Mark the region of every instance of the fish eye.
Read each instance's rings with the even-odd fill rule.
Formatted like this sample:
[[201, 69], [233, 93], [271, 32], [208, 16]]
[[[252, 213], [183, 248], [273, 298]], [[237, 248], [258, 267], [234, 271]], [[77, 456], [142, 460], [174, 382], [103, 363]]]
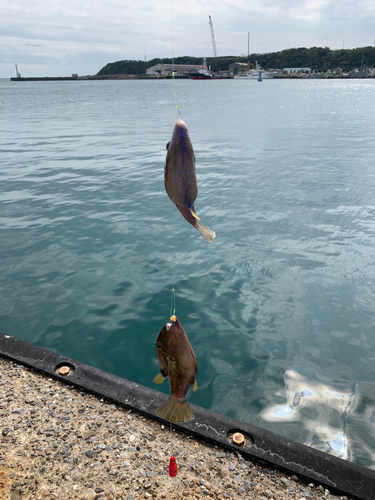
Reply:
[[159, 342], [156, 343], [156, 348], [158, 349], [162, 349], [162, 344]]
[[169, 355], [167, 356], [170, 361], [174, 363], [175, 362], [175, 358]]
[[170, 144], [170, 140], [166, 145], [166, 149], [168, 150]]

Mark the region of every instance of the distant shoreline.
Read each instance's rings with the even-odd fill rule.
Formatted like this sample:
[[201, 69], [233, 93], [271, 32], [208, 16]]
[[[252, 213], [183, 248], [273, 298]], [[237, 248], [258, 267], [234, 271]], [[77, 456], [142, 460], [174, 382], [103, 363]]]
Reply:
[[[117, 74], [113, 75], [93, 75], [74, 77], [11, 77], [9, 81], [16, 82], [45, 81], [77, 81], [100, 80], [162, 80], [171, 79], [171, 76], [157, 76], [157, 77], [149, 75], [134, 75]], [[318, 75], [314, 76], [298, 75], [276, 75], [270, 80], [301, 79], [308, 79], [312, 80], [319, 79], [354, 79], [346, 75]], [[189, 79], [189, 76], [175, 76], [175, 79]], [[359, 78], [363, 79], [374, 79], [374, 76], [367, 76]], [[233, 79], [233, 77], [222, 77], [223, 80]]]
[[[139, 75], [115, 74], [113, 75], [92, 75], [82, 76], [60, 77], [11, 77], [10, 81], [20, 82], [25, 81], [76, 81], [99, 80], [139, 80], [137, 79], [148, 80], [171, 79], [171, 76], [160, 76], [156, 77], [151, 75]], [[188, 79], [188, 76], [175, 76], [175, 79]]]

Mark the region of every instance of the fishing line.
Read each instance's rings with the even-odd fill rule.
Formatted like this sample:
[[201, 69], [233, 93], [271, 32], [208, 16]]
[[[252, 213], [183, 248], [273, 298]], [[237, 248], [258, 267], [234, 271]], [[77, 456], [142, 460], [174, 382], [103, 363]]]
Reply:
[[171, 27], [172, 47], [172, 80], [174, 92], [175, 102], [175, 106], [177, 110], [178, 114], [174, 114], [177, 118], [180, 114], [179, 106], [178, 106], [177, 102], [176, 85], [175, 80], [174, 59], [174, 35], [173, 14], [173, 0], [171, 0]]
[[[174, 93], [175, 105], [177, 112], [173, 114], [175, 114], [176, 118], [180, 115], [180, 111], [177, 102], [177, 97], [175, 76], [174, 55], [174, 35], [173, 12], [173, 0], [171, 0], [171, 31], [172, 53], [172, 84]], [[172, 241], [172, 292], [171, 296], [170, 317], [175, 316], [176, 312], [176, 305], [175, 282], [175, 261], [174, 238], [174, 225], [172, 220], [172, 237], [171, 235]], [[169, 397], [171, 397], [171, 385], [168, 377], [169, 387]], [[172, 436], [172, 421], [170, 421], [170, 432]], [[172, 218], [174, 217], [174, 212], [172, 212]]]
[[[172, 231], [172, 292], [171, 297], [170, 314], [170, 318], [176, 314], [176, 306], [175, 285], [175, 262], [174, 245], [173, 230]], [[173, 228], [173, 224], [172, 223], [172, 228]]]
[[[173, 0], [171, 0], [171, 34], [172, 56], [172, 84], [174, 92], [175, 104], [176, 109], [178, 114], [174, 113], [176, 118], [180, 115], [180, 111], [177, 102], [177, 98], [175, 77], [174, 56], [174, 39], [173, 6]], [[175, 315], [176, 311], [175, 281], [175, 264], [174, 241], [174, 231], [173, 229], [174, 225], [172, 220], [172, 272], [173, 276], [172, 281], [172, 292], [171, 296], [170, 317]], [[173, 218], [173, 212], [172, 215]]]
[[[169, 397], [171, 397], [171, 386], [169, 378], [168, 377], [169, 387]], [[170, 432], [172, 436], [172, 421], [170, 421]]]

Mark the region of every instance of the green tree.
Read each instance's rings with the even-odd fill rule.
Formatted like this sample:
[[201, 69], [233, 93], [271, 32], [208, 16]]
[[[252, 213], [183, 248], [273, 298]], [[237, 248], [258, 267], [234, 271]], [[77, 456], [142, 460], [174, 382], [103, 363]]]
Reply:
[[[265, 69], [273, 68], [296, 67], [310, 67], [313, 71], [322, 72], [336, 67], [340, 67], [345, 71], [360, 67], [363, 59], [363, 65], [370, 67], [375, 67], [375, 47], [370, 46], [351, 49], [332, 50], [328, 47], [314, 47], [308, 48], [293, 48], [271, 53], [257, 54], [254, 53], [249, 56], [253, 67], [256, 61]], [[128, 74], [141, 75], [146, 73], [147, 68], [151, 67], [157, 64], [172, 64], [172, 58], [156, 58], [147, 62], [143, 61], [125, 60], [109, 63], [100, 70], [97, 75], [105, 75]], [[247, 63], [248, 57], [225, 56], [215, 58], [211, 57], [207, 58], [207, 64], [211, 66], [214, 71], [227, 70], [232, 62], [240, 62]], [[174, 59], [175, 64], [201, 65], [203, 58], [199, 58], [190, 56], [181, 56]]]

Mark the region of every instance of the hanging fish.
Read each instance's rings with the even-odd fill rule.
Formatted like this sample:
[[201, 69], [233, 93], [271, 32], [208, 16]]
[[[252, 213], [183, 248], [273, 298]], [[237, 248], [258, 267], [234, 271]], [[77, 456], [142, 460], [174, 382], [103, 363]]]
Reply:
[[167, 145], [167, 152], [164, 176], [165, 186], [168, 196], [176, 205], [186, 220], [198, 230], [199, 232], [207, 241], [212, 242], [215, 237], [215, 232], [202, 224], [199, 217], [195, 213], [194, 203], [198, 193], [195, 163], [195, 157], [193, 149], [188, 133], [187, 126], [184, 121], [177, 119], [172, 136], [171, 140]]
[[196, 358], [187, 336], [176, 316], [172, 316], [169, 323], [163, 326], [156, 341], [156, 356], [160, 366], [161, 372], [152, 380], [157, 383], [162, 383], [167, 376], [170, 383], [172, 395], [156, 410], [156, 414], [160, 417], [172, 422], [186, 422], [194, 419], [194, 414], [185, 398], [187, 392], [190, 385], [193, 385], [195, 392], [197, 388], [196, 376], [198, 367]]
[[176, 477], [178, 471], [177, 466], [176, 459], [173, 455], [170, 459], [169, 468], [169, 475], [172, 477]]

